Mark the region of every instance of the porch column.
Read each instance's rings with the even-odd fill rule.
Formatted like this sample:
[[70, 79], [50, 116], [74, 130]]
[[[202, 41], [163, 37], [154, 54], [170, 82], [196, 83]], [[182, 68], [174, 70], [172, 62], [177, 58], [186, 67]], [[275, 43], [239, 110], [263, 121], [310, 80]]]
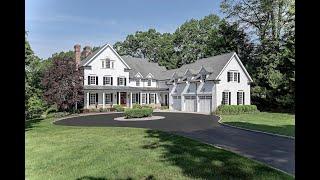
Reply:
[[132, 92], [130, 92], [130, 108], [132, 108], [133, 107], [132, 102]]
[[121, 98], [120, 97], [121, 93], [119, 91], [118, 93], [118, 102], [120, 106], [121, 104]]
[[155, 93], [156, 98], [156, 102], [154, 103], [159, 104], [159, 93]]
[[88, 91], [86, 94], [87, 103], [86, 101], [86, 104], [88, 110], [89, 108], [89, 97], [90, 95]]
[[141, 92], [139, 93], [140, 105], [142, 105], [142, 93]]
[[103, 110], [105, 107], [105, 93], [104, 91], [102, 95], [103, 97]]

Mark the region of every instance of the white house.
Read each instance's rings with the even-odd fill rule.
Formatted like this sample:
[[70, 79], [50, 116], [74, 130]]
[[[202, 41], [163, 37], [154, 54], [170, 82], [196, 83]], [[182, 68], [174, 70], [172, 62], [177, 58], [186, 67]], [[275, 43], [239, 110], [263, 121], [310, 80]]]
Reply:
[[[115, 104], [119, 104], [125, 106], [130, 107], [134, 104], [147, 104], [157, 108], [161, 106], [169, 106], [169, 109], [174, 110], [192, 112], [200, 112], [209, 113], [213, 111], [221, 104], [228, 104], [237, 105], [250, 104], [250, 84], [252, 80], [236, 53], [233, 52], [212, 57], [200, 59], [193, 63], [184, 65], [177, 69], [168, 70], [164, 67], [160, 66], [156, 63], [149, 62], [148, 59], [136, 58], [129, 56], [120, 56], [108, 43], [91, 54], [90, 48], [85, 47], [83, 52], [80, 54], [80, 45], [75, 45], [75, 49], [76, 61], [78, 65], [84, 72], [84, 91], [85, 95], [84, 102], [84, 108], [88, 109], [93, 108], [108, 108]], [[83, 60], [79, 60], [81, 55], [87, 56]]]

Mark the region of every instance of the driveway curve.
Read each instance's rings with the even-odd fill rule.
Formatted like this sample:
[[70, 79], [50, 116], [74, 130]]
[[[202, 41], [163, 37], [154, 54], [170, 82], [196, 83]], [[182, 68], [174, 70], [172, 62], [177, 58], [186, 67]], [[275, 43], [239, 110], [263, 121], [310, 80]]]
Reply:
[[194, 139], [220, 147], [264, 163], [293, 175], [295, 174], [295, 143], [294, 139], [270, 135], [257, 132], [253, 132], [235, 128], [224, 126], [218, 123], [218, 117], [216, 116], [199, 114], [166, 112], [155, 112], [154, 115], [166, 117], [164, 119], [151, 121], [136, 121], [132, 122], [124, 121], [115, 121], [114, 118], [123, 116], [123, 113], [101, 114], [86, 116], [81, 116], [69, 118], [53, 122], [57, 125], [96, 127], [106, 126], [111, 127], [131, 127], [155, 129], [180, 135]]

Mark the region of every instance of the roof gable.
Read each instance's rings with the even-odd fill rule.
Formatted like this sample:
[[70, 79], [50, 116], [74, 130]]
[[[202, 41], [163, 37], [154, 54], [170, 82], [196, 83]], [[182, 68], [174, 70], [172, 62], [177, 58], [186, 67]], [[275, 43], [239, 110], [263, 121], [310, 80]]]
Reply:
[[118, 57], [121, 62], [125, 65], [127, 69], [131, 69], [130, 67], [122, 58], [109, 44], [105, 44], [105, 45], [101, 47], [101, 48], [97, 50], [89, 56], [88, 57], [81, 61], [80, 65], [83, 66], [88, 66], [92, 61], [96, 59], [97, 56], [98, 58], [98, 56], [109, 48], [112, 52], [113, 53], [114, 53], [116, 57]]

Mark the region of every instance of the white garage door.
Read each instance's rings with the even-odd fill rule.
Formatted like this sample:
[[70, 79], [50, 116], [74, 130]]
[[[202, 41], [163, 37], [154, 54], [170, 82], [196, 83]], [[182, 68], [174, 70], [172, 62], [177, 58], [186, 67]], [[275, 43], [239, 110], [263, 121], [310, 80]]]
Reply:
[[211, 112], [212, 96], [206, 96], [202, 95], [204, 96], [199, 96], [199, 112], [209, 113]]
[[172, 106], [174, 110], [182, 111], [181, 110], [181, 96], [171, 96], [173, 97], [172, 100], [173, 98], [173, 102]]
[[188, 112], [195, 112], [196, 110], [196, 96], [185, 96], [185, 103], [184, 101], [185, 105], [185, 111]]

